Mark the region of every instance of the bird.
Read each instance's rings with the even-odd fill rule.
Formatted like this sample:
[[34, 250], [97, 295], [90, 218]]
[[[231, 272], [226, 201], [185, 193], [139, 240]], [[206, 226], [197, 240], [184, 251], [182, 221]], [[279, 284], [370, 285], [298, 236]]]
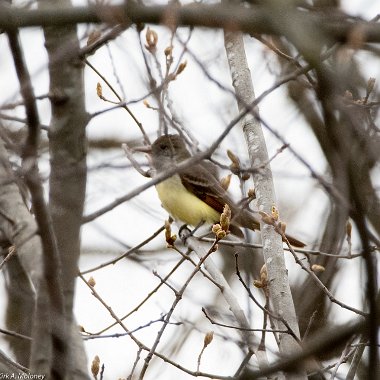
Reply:
[[[260, 222], [252, 211], [238, 206], [223, 187], [211, 169], [202, 162], [182, 169], [172, 176], [162, 181], [156, 185], [157, 193], [163, 207], [173, 219], [192, 226], [197, 226], [203, 223], [211, 224], [218, 223], [225, 204], [229, 206], [232, 215], [230, 227], [231, 233], [240, 237], [244, 236], [239, 227], [243, 227], [252, 230], [260, 230]], [[191, 153], [187, 148], [184, 140], [179, 134], [166, 134], [157, 138], [152, 145], [135, 149], [149, 154], [153, 168], [157, 174], [163, 173], [191, 157]], [[291, 245], [298, 247], [305, 247], [304, 243], [294, 237], [286, 235]]]

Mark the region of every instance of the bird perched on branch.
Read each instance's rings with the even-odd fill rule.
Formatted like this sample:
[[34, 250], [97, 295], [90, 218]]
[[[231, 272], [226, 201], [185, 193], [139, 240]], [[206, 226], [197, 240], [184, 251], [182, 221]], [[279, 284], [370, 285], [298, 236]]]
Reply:
[[[175, 219], [189, 225], [196, 226], [203, 222], [212, 224], [218, 223], [225, 204], [230, 207], [232, 215], [230, 232], [238, 236], [244, 236], [238, 226], [254, 230], [260, 230], [260, 223], [256, 216], [250, 210], [239, 207], [231, 198], [215, 176], [201, 162], [182, 169], [177, 173], [157, 184], [156, 189], [163, 207]], [[158, 174], [164, 172], [191, 157], [191, 153], [187, 148], [183, 139], [179, 135], [169, 134], [160, 137], [150, 146], [142, 147], [135, 149], [150, 154], [153, 167]], [[296, 247], [305, 247], [304, 243], [293, 237], [286, 235], [290, 243]]]

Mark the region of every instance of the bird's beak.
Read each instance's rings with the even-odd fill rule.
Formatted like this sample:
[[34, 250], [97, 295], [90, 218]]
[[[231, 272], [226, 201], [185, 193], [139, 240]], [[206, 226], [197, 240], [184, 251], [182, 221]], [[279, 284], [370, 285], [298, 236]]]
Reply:
[[145, 153], [150, 154], [152, 153], [152, 149], [151, 145], [146, 145], [142, 146], [138, 146], [133, 148], [134, 151], [141, 152]]

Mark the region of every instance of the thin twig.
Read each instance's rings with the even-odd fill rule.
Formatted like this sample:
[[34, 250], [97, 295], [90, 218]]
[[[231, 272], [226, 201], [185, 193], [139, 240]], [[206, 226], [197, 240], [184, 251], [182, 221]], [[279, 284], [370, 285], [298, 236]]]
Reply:
[[197, 265], [186, 281], [178, 291], [172, 289], [175, 294], [175, 299], [170, 309], [167, 314], [163, 325], [157, 335], [157, 337], [148, 354], [145, 360], [144, 365], [140, 373], [139, 380], [142, 380], [148, 368], [148, 366], [159, 343], [164, 332], [173, 313], [175, 308], [182, 298], [183, 294], [193, 278], [199, 272], [202, 265], [206, 260], [213, 251], [214, 253], [214, 248], [217, 242], [216, 239], [205, 255], [201, 257]]
[[[115, 314], [110, 306], [105, 302], [97, 291], [85, 280], [83, 276], [79, 274], [79, 276], [82, 280], [89, 288], [94, 296], [106, 309], [110, 314], [115, 321], [126, 331], [139, 348], [139, 349], [150, 352], [152, 350], [145, 345], [134, 336], [123, 323], [119, 317]], [[230, 376], [222, 376], [214, 374], [207, 373], [199, 371], [192, 371], [181, 365], [175, 362], [166, 356], [155, 351], [153, 351], [153, 355], [159, 358], [165, 362], [190, 375], [198, 377], [203, 376], [211, 379], [228, 380], [237, 380]]]
[[14, 246], [12, 246], [8, 248], [8, 253], [2, 261], [1, 263], [0, 261], [0, 271], [1, 271], [4, 265], [14, 256], [16, 252], [16, 247]]
[[[346, 254], [340, 255], [324, 252], [317, 250], [313, 250], [297, 248], [293, 248], [294, 252], [309, 255], [320, 256], [324, 256], [338, 258], [346, 259], [351, 260], [349, 259], [355, 258], [362, 257], [363, 253], [358, 253], [349, 255], [348, 253]], [[260, 249], [262, 248], [262, 244], [250, 243], [238, 240], [231, 241], [227, 240], [220, 240], [217, 244], [235, 247], [257, 248]], [[207, 242], [212, 242], [213, 239], [205, 237], [201, 237], [199, 240]], [[378, 246], [373, 248], [370, 252], [375, 252], [379, 250]], [[288, 247], [284, 247], [284, 250], [291, 252]]]
[[[124, 337], [151, 326], [152, 325], [160, 322], [164, 322], [164, 320], [165, 316], [161, 316], [160, 318], [150, 321], [145, 324], [135, 328], [125, 333], [117, 333], [105, 335], [91, 334], [82, 336], [85, 341], [86, 340], [102, 339], [109, 338], [117, 338]], [[179, 322], [171, 322], [168, 324], [173, 325], [181, 325], [181, 323]]]
[[287, 332], [300, 344], [300, 340], [292, 330], [286, 320], [285, 320], [280, 316], [278, 316], [266, 308], [261, 305], [256, 299], [248, 286], [244, 281], [241, 275], [238, 264], [238, 255], [236, 252], [235, 257], [235, 271], [238, 278], [241, 283], [246, 290], [250, 298], [264, 313], [279, 321], [281, 321], [287, 329]]
[[[110, 83], [87, 59], [83, 59], [87, 66], [88, 66], [102, 79], [118, 99], [120, 103], [119, 103], [118, 107], [124, 108], [128, 113], [136, 124], [144, 137], [145, 142], [148, 144], [150, 143], [150, 140], [143, 127], [142, 123], [138, 121], [138, 120], [134, 114], [123, 100], [118, 93]], [[95, 115], [91, 115], [92, 118]]]
[[205, 308], [203, 307], [202, 306], [202, 311], [207, 319], [211, 322], [209, 323], [219, 326], [231, 329], [246, 331], [260, 332], [264, 332], [281, 333], [289, 333], [289, 331], [287, 330], [273, 329], [275, 330], [269, 329], [249, 328], [240, 327], [238, 326], [234, 326], [214, 321], [208, 314]]
[[136, 170], [139, 173], [143, 176], [149, 178], [147, 177], [151, 177], [149, 169], [148, 171], [143, 170], [139, 164], [135, 159], [131, 150], [125, 142], [123, 145], [122, 143], [122, 148], [124, 151], [128, 159]]
[[32, 337], [21, 334], [17, 332], [3, 329], [0, 328], [0, 333], [11, 336], [17, 338], [30, 341], [32, 340]]
[[281, 233], [282, 236], [294, 258], [297, 264], [305, 271], [310, 275], [320, 289], [326, 294], [330, 301], [338, 305], [343, 308], [344, 308], [364, 317], [368, 316], [368, 313], [345, 304], [342, 302], [336, 299], [323, 283], [313, 271], [303, 264], [296, 254], [294, 250], [287, 239], [284, 233]]
[[143, 241], [134, 247], [130, 249], [123, 254], [115, 258], [101, 264], [97, 266], [80, 272], [81, 275], [87, 274], [111, 265], [113, 265], [119, 261], [129, 256], [137, 251], [141, 248], [160, 234], [165, 228], [166, 227], [162, 226], [158, 229], [151, 235]]

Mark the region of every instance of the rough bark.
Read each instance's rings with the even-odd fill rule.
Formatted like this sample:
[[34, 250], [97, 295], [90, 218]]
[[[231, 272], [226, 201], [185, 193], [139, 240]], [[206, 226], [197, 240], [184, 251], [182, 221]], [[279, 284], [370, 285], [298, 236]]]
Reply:
[[[0, 228], [5, 249], [14, 246], [17, 254], [11, 257], [9, 261], [4, 264], [3, 269], [6, 273], [6, 278], [8, 301], [6, 312], [7, 328], [18, 333], [30, 336], [35, 303], [35, 293], [42, 275], [42, 251], [41, 242], [37, 232], [37, 226], [23, 199], [13, 173], [8, 162], [9, 158], [2, 139], [0, 141]], [[10, 338], [9, 342], [20, 364], [28, 366], [30, 351], [30, 342], [16, 338]]]
[[[263, 244], [263, 252], [268, 273], [268, 282], [273, 312], [285, 319], [294, 333], [299, 337], [299, 328], [289, 284], [287, 271], [285, 263], [281, 237], [271, 226], [261, 222], [261, 232]], [[225, 32], [225, 46], [233, 83], [238, 102], [238, 107], [240, 112], [253, 102], [255, 97], [252, 81], [246, 58], [242, 33]], [[249, 113], [242, 119], [241, 124], [248, 147], [252, 167], [258, 166], [268, 162], [269, 158], [262, 129], [260, 123], [253, 113]], [[272, 206], [277, 204], [274, 188], [272, 174], [268, 163], [263, 169], [254, 173], [253, 178], [259, 209], [270, 215]], [[288, 334], [282, 334], [279, 347], [281, 355], [291, 355], [300, 351], [299, 344]], [[297, 374], [289, 374], [288, 378], [306, 379], [306, 374], [301, 372]], [[278, 328], [284, 328], [283, 324], [279, 321]], [[258, 114], [257, 107], [254, 112]]]
[[[73, 317], [73, 307], [78, 260], [80, 252], [80, 230], [83, 211], [86, 185], [86, 149], [85, 130], [88, 120], [88, 116], [85, 109], [83, 72], [84, 68], [82, 63], [75, 56], [75, 52], [79, 51], [79, 44], [76, 32], [76, 26], [71, 25], [60, 27], [48, 27], [44, 29], [44, 33], [49, 60], [50, 88], [52, 112], [52, 119], [48, 134], [49, 138], [50, 164], [51, 170], [49, 180], [49, 205], [61, 262], [61, 283], [63, 288], [65, 313], [68, 328], [67, 333], [70, 350], [68, 358], [68, 378], [73, 379], [88, 378], [86, 357], [84, 352], [84, 348], [78, 333], [75, 334], [75, 321]], [[52, 6], [56, 8], [72, 6], [70, 1], [40, 1], [38, 6], [43, 10], [45, 6]]]

